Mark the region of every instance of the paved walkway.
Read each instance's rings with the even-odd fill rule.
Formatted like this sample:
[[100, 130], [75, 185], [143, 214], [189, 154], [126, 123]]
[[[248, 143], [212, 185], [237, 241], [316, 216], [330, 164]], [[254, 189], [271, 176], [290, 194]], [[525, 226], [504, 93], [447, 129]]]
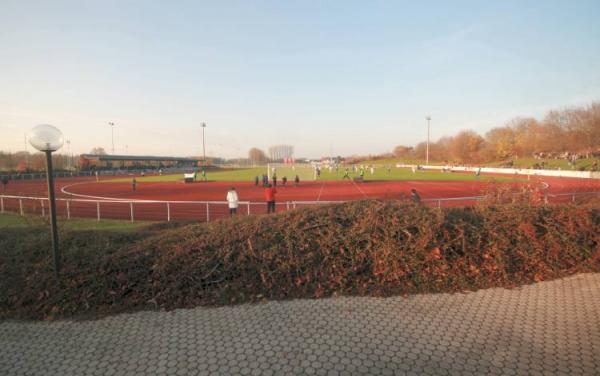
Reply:
[[283, 302], [216, 308], [202, 308], [161, 313], [153, 312], [120, 315], [96, 321], [78, 322], [30, 323], [0, 322], [0, 375], [96, 375], [295, 374], [477, 374], [486, 373], [511, 374], [600, 374], [600, 274], [587, 274], [550, 282], [545, 282], [512, 290], [494, 289], [465, 294], [424, 295], [407, 298], [340, 298]]

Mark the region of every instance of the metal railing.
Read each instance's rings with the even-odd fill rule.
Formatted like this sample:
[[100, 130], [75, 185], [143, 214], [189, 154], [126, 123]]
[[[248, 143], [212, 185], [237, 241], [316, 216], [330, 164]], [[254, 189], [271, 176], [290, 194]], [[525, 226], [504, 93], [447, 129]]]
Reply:
[[[170, 201], [148, 200], [61, 198], [56, 198], [57, 215], [67, 219], [76, 218], [93, 218], [97, 220], [108, 219], [155, 221], [194, 220], [209, 222], [216, 219], [230, 217], [228, 201]], [[49, 207], [48, 198], [6, 195], [0, 195], [0, 213], [9, 212], [17, 213], [21, 215], [36, 215], [47, 216]], [[440, 207], [467, 206], [488, 198], [484, 196], [470, 196], [468, 197], [442, 198], [427, 198], [422, 200], [423, 204]], [[544, 197], [544, 203], [557, 203], [578, 202], [579, 199], [600, 196], [600, 192], [583, 192], [548, 194]], [[322, 205], [341, 203], [346, 201], [299, 201], [282, 201], [276, 203], [276, 212], [288, 211], [303, 207], [312, 207]], [[265, 202], [240, 201], [237, 210], [237, 215], [251, 215], [267, 213], [267, 207]]]

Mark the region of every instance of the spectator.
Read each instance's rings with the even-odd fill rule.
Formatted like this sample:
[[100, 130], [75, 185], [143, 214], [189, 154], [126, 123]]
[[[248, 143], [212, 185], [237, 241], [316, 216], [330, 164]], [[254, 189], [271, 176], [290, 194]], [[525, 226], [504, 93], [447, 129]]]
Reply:
[[231, 215], [233, 215], [237, 213], [238, 203], [238, 195], [234, 187], [231, 187], [227, 194], [226, 199], [228, 201], [229, 213]]
[[415, 203], [417, 204], [421, 203], [421, 198], [415, 188], [411, 189], [411, 200]]
[[268, 184], [266, 188], [265, 189], [265, 197], [267, 204], [267, 213], [275, 213], [275, 194], [277, 193], [276, 188], [269, 184]]

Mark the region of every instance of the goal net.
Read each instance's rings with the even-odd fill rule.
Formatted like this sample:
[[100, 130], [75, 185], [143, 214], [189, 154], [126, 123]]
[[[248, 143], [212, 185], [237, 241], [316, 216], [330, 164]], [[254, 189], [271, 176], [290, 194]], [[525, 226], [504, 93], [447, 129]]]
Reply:
[[316, 179], [314, 167], [310, 164], [306, 163], [296, 163], [292, 164], [278, 163], [269, 163], [267, 166], [267, 173], [269, 180], [272, 180], [274, 174], [280, 182], [283, 177], [286, 177], [288, 181], [293, 182], [296, 176], [297, 175], [301, 181], [315, 180]]

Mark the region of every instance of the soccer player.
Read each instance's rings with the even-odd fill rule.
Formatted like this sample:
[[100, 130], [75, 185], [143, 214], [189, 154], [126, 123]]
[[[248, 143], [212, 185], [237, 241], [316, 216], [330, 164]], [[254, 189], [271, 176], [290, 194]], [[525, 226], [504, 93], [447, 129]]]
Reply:
[[349, 169], [347, 167], [344, 172], [343, 179], [350, 179], [349, 173]]
[[274, 187], [270, 184], [269, 183], [265, 189], [265, 199], [267, 203], [267, 213], [275, 213], [275, 195], [277, 192], [276, 188]]
[[238, 204], [239, 198], [238, 200], [238, 195], [235, 189], [235, 187], [231, 187], [227, 194], [226, 199], [228, 202], [229, 212], [231, 216], [235, 215], [237, 212]]

